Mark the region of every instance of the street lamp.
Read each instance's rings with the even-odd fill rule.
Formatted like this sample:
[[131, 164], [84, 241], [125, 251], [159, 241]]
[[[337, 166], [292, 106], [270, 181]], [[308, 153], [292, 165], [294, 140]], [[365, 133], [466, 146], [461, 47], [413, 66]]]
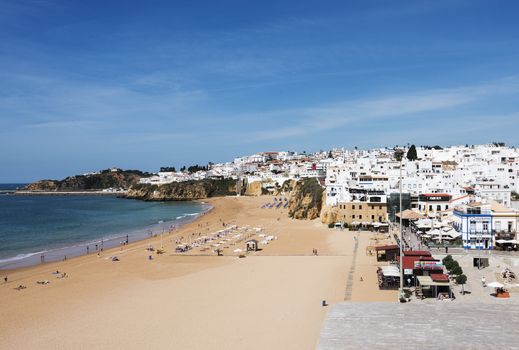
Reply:
[[404, 277], [403, 260], [403, 252], [402, 219], [402, 161], [404, 153], [403, 149], [396, 149], [394, 154], [396, 159], [399, 160], [399, 209], [400, 213], [399, 218], [399, 238], [400, 244], [399, 248], [400, 256], [400, 280], [399, 299], [402, 299], [404, 295], [403, 292], [403, 281]]

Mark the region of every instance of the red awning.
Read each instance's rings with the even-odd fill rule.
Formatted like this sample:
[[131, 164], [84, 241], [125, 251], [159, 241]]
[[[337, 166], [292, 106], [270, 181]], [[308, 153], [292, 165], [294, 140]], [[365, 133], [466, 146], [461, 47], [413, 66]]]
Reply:
[[379, 246], [375, 247], [376, 251], [385, 250], [397, 250], [399, 249], [398, 245], [382, 245], [384, 246]]
[[445, 274], [430, 274], [431, 279], [435, 282], [447, 282], [449, 281], [449, 277]]
[[406, 256], [420, 256], [429, 257], [433, 255], [428, 251], [421, 251], [415, 250], [417, 251], [403, 251], [403, 255]]

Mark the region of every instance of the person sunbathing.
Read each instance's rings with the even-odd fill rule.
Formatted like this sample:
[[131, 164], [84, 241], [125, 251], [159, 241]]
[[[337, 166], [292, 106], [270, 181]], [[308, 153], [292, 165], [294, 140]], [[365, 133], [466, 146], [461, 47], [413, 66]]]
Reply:
[[17, 287], [13, 289], [20, 290], [28, 288], [27, 287], [23, 285], [20, 285]]

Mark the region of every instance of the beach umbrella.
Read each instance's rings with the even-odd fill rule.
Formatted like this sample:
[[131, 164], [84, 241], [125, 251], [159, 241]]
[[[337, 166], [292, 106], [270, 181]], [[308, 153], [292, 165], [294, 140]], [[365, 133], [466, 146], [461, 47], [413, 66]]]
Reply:
[[504, 285], [498, 282], [492, 282], [488, 284], [485, 286], [492, 288], [503, 288], [504, 286]]

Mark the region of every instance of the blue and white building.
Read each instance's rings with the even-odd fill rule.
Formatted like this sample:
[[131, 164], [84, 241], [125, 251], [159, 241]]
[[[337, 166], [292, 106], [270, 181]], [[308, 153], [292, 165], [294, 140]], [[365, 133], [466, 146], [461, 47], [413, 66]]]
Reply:
[[516, 248], [519, 242], [518, 232], [519, 224], [519, 212], [514, 209], [508, 208], [494, 201], [490, 203], [473, 202], [469, 204], [457, 206], [453, 212], [455, 219], [453, 225], [457, 232], [461, 233], [463, 245], [465, 249], [491, 250], [497, 247], [503, 248], [509, 245]]

